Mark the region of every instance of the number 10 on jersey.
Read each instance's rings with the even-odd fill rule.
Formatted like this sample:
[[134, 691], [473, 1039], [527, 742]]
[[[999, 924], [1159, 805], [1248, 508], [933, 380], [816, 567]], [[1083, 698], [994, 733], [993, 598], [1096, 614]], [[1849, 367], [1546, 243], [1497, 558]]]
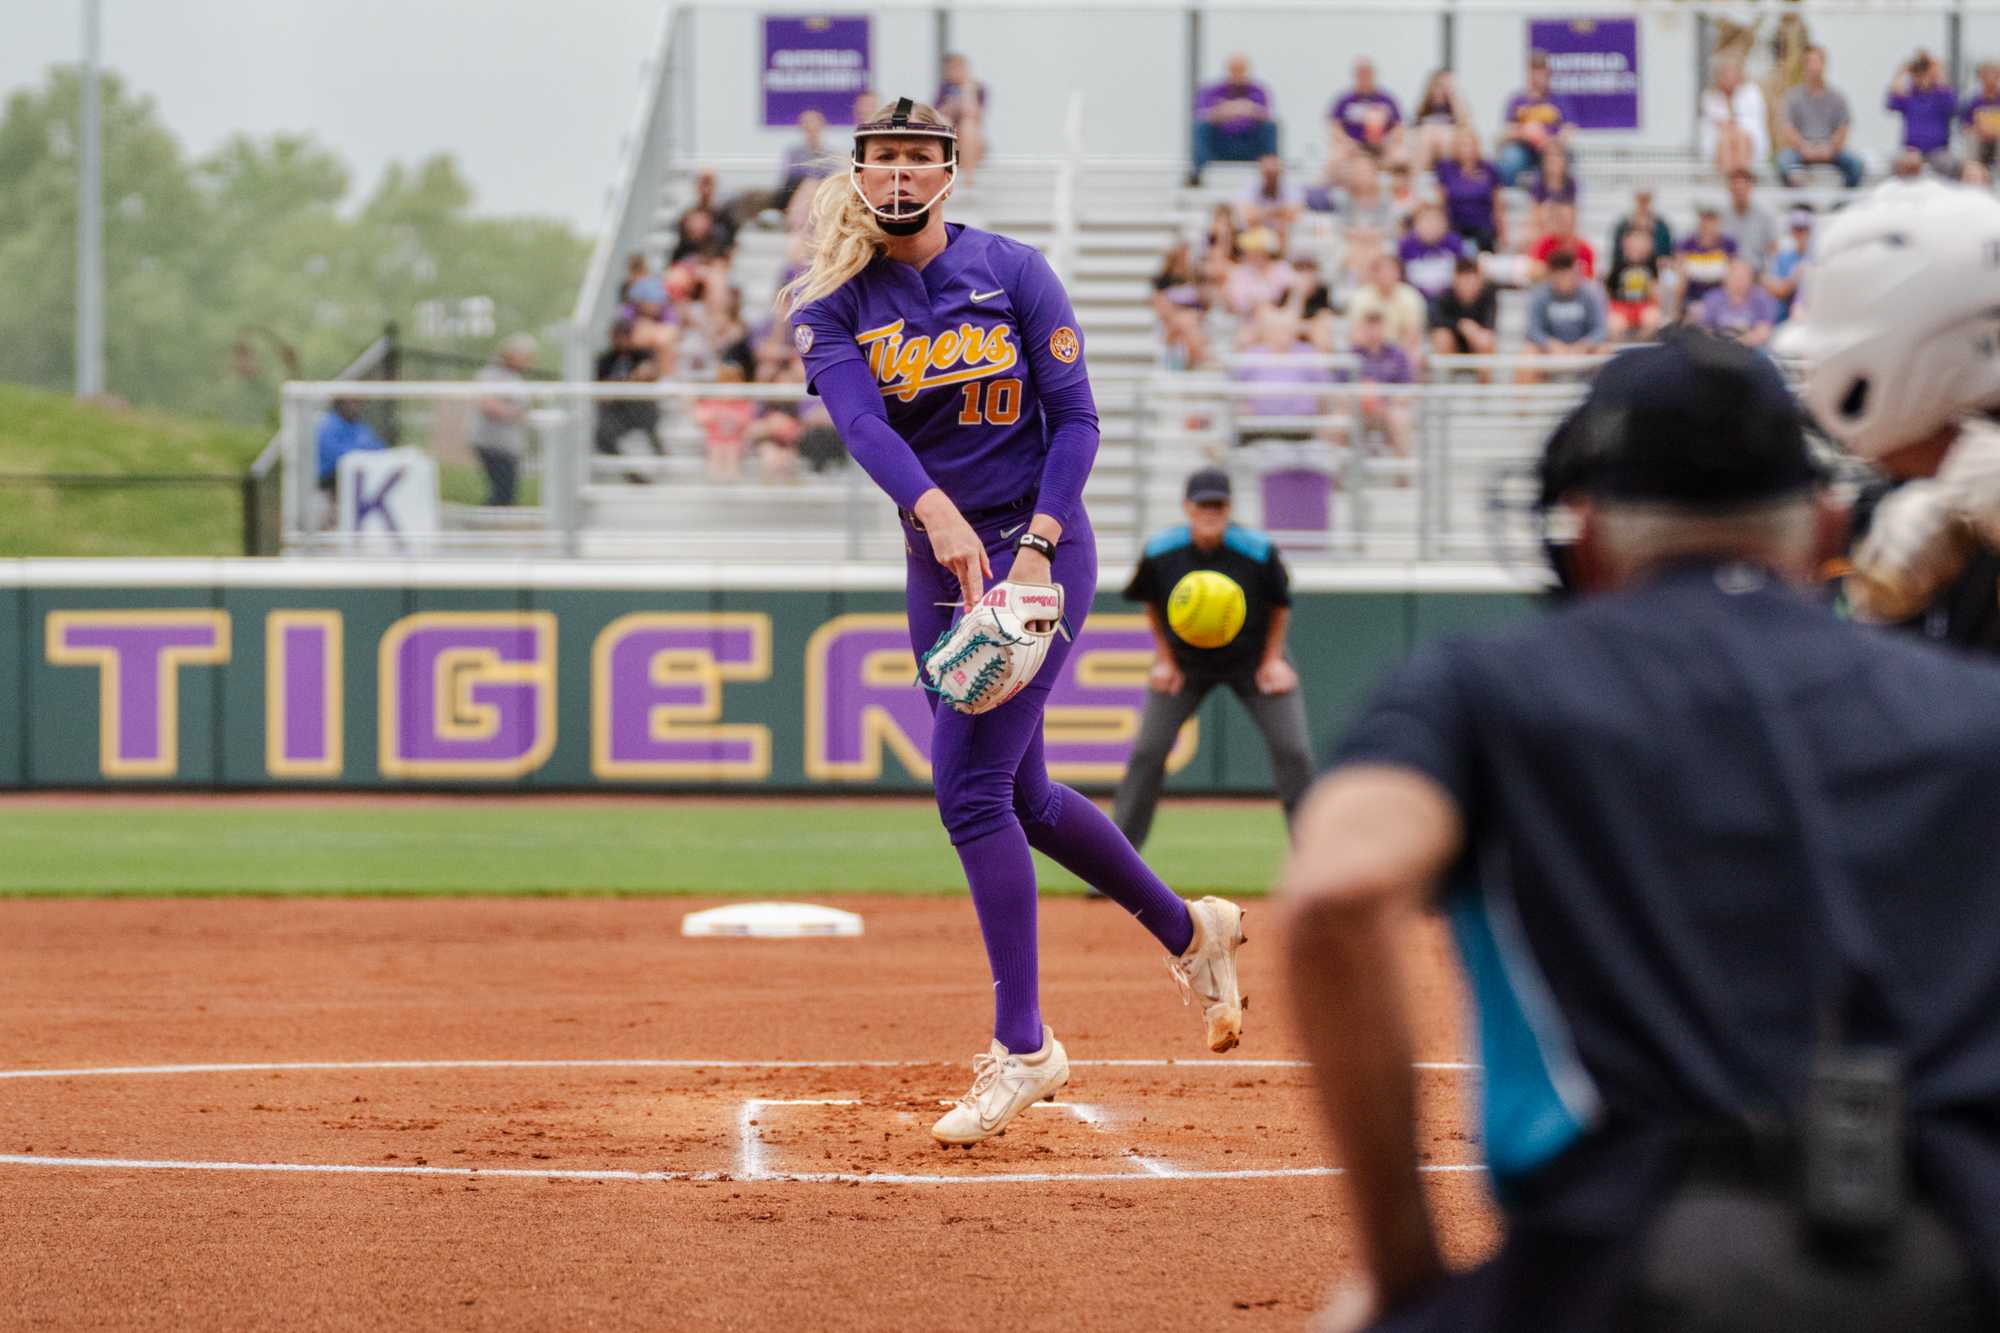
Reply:
[[1002, 378], [969, 382], [964, 387], [964, 400], [957, 424], [968, 426], [984, 424], [1012, 425], [1018, 420], [1021, 408], [1022, 381], [1017, 378]]

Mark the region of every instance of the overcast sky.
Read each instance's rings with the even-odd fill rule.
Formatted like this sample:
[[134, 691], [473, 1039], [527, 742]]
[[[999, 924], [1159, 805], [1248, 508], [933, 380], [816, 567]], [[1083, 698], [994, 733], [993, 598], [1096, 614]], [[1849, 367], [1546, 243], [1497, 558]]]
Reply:
[[[455, 154], [475, 188], [479, 212], [555, 215], [594, 234], [639, 89], [639, 66], [657, 37], [661, 0], [230, 0], [102, 0], [104, 64], [120, 73], [135, 92], [153, 97], [166, 124], [195, 156], [235, 133], [309, 132], [346, 161], [358, 192], [372, 187], [385, 163], [446, 151]], [[0, 0], [0, 97], [44, 82], [49, 67], [81, 58], [82, 0]]]

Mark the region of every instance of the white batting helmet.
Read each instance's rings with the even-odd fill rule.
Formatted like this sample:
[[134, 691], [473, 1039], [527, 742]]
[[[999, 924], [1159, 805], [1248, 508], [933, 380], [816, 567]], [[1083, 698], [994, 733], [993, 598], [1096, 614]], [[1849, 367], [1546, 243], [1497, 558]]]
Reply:
[[1984, 190], [1938, 182], [1890, 182], [1824, 220], [1814, 236], [1801, 311], [1781, 331], [1773, 351], [1808, 363], [1805, 402], [1820, 426], [1856, 455], [1874, 460], [1921, 441], [1971, 412], [2000, 404], [2000, 200]]

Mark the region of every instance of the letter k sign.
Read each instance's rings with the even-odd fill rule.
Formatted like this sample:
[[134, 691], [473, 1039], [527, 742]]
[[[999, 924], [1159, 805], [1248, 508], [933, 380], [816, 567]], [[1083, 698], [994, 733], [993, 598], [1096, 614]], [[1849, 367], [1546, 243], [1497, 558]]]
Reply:
[[366, 530], [371, 515], [379, 515], [381, 524], [391, 533], [400, 532], [388, 502], [390, 495], [405, 477], [407, 469], [401, 467], [383, 473], [378, 488], [371, 494], [367, 487], [366, 474], [356, 477], [354, 495], [355, 509], [352, 526], [356, 532]]

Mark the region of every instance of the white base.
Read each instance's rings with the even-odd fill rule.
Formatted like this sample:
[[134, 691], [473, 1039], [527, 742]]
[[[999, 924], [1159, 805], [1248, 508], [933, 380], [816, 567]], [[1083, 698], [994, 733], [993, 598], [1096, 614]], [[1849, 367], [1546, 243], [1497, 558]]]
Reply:
[[863, 918], [856, 913], [805, 903], [759, 902], [728, 905], [689, 914], [683, 918], [681, 934], [690, 937], [802, 938], [815, 937], [857, 937], [863, 934]]

